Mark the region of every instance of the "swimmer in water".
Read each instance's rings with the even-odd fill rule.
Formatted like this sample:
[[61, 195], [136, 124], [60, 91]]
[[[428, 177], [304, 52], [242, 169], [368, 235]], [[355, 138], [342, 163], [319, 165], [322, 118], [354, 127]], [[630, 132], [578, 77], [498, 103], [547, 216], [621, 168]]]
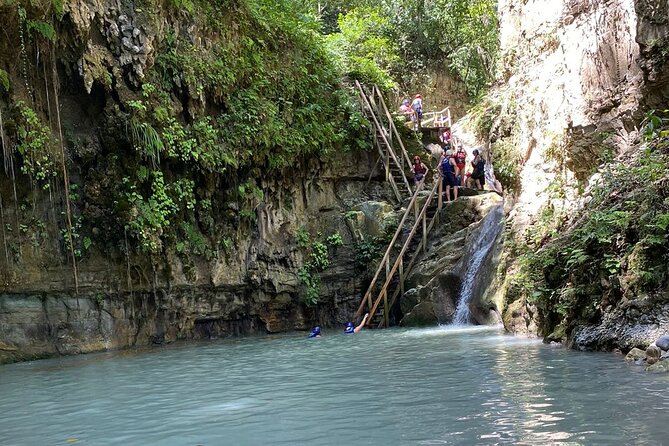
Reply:
[[320, 338], [321, 336], [321, 330], [319, 326], [314, 326], [314, 327], [308, 337], [311, 338]]
[[363, 318], [363, 319], [360, 324], [356, 327], [355, 328], [352, 322], [347, 322], [345, 325], [345, 329], [344, 333], [348, 334], [352, 334], [357, 333], [362, 330], [366, 323], [369, 315], [369, 313], [366, 313]]

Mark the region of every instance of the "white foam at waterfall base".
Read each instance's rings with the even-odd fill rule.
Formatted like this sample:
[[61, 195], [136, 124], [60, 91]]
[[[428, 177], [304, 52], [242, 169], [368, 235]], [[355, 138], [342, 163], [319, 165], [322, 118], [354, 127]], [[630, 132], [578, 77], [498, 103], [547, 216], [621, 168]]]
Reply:
[[456, 325], [465, 325], [471, 323], [471, 317], [469, 305], [473, 296], [474, 285], [484, 260], [486, 259], [501, 229], [501, 220], [503, 216], [503, 209], [501, 204], [498, 204], [485, 216], [473, 243], [474, 250], [469, 261], [463, 280], [453, 323]]

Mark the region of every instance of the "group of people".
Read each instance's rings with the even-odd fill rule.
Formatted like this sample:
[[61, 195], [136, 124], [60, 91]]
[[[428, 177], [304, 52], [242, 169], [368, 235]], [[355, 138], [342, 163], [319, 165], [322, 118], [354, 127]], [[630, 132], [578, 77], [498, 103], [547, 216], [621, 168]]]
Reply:
[[[353, 322], [346, 322], [344, 329], [344, 334], [353, 334], [357, 333], [361, 331], [365, 325], [369, 317], [369, 313], [366, 313], [358, 326], [354, 326]], [[321, 328], [318, 326], [314, 326], [311, 332], [308, 337], [311, 338], [321, 338]]]
[[404, 99], [400, 107], [400, 111], [404, 116], [406, 122], [411, 122], [414, 129], [416, 130], [420, 129], [423, 112], [422, 96], [418, 93], [410, 103], [409, 99]]
[[455, 152], [450, 148], [443, 151], [439, 164], [439, 171], [443, 179], [447, 201], [451, 201], [451, 190], [453, 195], [453, 200], [457, 199], [459, 188], [466, 186], [472, 188], [481, 189], [484, 182], [484, 169], [485, 161], [477, 149], [473, 150], [474, 159], [471, 162], [472, 172], [466, 172], [466, 160], [467, 156], [462, 144], [458, 144]]
[[[450, 142], [450, 130], [448, 144], [444, 144], [438, 166], [438, 170], [443, 182], [447, 201], [451, 201], [451, 192], [454, 200], [458, 198], [458, 191], [460, 187], [467, 187], [479, 189], [483, 189], [485, 161], [477, 149], [473, 150], [474, 157], [471, 161], [471, 172], [466, 172], [466, 167], [467, 155], [462, 144], [457, 144], [455, 152], [452, 150]], [[411, 170], [414, 176], [414, 181], [417, 187], [423, 181], [430, 169], [422, 162], [421, 158], [417, 154], [414, 158]]]

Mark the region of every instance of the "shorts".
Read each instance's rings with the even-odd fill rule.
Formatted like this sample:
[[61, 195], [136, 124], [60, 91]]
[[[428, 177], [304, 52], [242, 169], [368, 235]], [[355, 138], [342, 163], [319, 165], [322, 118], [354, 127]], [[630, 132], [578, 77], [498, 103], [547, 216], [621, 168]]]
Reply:
[[444, 186], [448, 186], [455, 187], [459, 185], [457, 182], [455, 175], [451, 172], [448, 173], [447, 172], [443, 178]]
[[414, 178], [415, 183], [417, 183], [423, 180], [424, 176], [424, 174], [416, 174], [415, 173]]
[[480, 171], [476, 171], [476, 170], [471, 174], [471, 178], [478, 180], [482, 180], [484, 177], [484, 173]]
[[464, 171], [465, 167], [465, 164], [458, 164], [456, 163], [457, 168], [461, 171]]

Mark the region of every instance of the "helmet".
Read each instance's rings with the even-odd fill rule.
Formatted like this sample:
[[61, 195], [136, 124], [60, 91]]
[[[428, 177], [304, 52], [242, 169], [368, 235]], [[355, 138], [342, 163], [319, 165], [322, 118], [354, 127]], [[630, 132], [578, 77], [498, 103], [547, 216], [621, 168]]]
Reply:
[[321, 330], [319, 326], [315, 326], [312, 330], [308, 337], [311, 338], [318, 336], [321, 334]]
[[415, 98], [420, 99], [422, 99], [422, 96], [420, 94], [416, 94]]
[[417, 155], [413, 157], [414, 161], [420, 161], [421, 159], [419, 155]]
[[403, 105], [407, 105], [411, 102], [407, 99], [404, 99], [402, 103]]
[[344, 333], [351, 334], [349, 333], [354, 333], [354, 327], [352, 322], [346, 322], [345, 327], [345, 329]]
[[450, 150], [446, 150], [445, 152], [445, 156], [452, 156], [453, 153], [452, 150], [448, 149]]

